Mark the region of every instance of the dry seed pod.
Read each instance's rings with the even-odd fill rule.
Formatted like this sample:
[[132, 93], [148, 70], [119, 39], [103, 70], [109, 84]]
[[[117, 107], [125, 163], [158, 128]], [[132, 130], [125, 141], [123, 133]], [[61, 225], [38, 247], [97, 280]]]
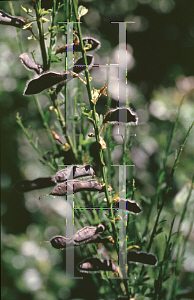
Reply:
[[104, 233], [104, 231], [108, 228], [105, 225], [100, 223], [99, 225], [94, 227], [95, 226], [86, 226], [78, 231], [77, 232], [74, 236], [73, 239], [75, 245], [80, 245], [90, 242], [88, 241], [92, 241], [94, 242], [100, 235], [100, 234]]
[[[18, 28], [22, 28], [24, 25], [28, 23], [28, 20], [22, 17], [14, 16], [12, 16], [8, 14], [1, 10], [0, 11], [0, 24], [5, 25], [10, 25]], [[30, 25], [29, 30], [31, 30], [31, 26]]]
[[137, 263], [141, 263], [147, 265], [151, 265], [156, 266], [157, 264], [157, 259], [155, 255], [154, 254], [142, 252], [130, 251], [129, 253], [128, 251], [127, 257], [127, 261], [129, 261]]
[[86, 165], [82, 166], [71, 166], [66, 169], [62, 169], [58, 171], [55, 175], [55, 179], [57, 183], [58, 183], [62, 182], [66, 180], [70, 177], [71, 178], [76, 178], [86, 176], [94, 176], [95, 174], [95, 172], [93, 168], [89, 165]]
[[115, 201], [117, 201], [116, 205], [118, 206], [116, 207], [119, 207], [119, 203], [124, 202], [126, 202], [126, 208], [127, 212], [129, 212], [133, 214], [138, 214], [142, 212], [142, 210], [140, 206], [139, 207], [138, 203], [133, 200], [129, 199], [125, 199], [121, 198], [117, 200]]
[[104, 117], [103, 123], [108, 123], [115, 124], [119, 122], [120, 123], [128, 123], [131, 125], [137, 125], [138, 121], [138, 117], [137, 116], [130, 108], [124, 107], [122, 108], [118, 108], [109, 110], [107, 113]]
[[89, 165], [86, 165], [82, 166], [71, 166], [66, 169], [62, 169], [55, 174], [54, 176], [50, 176], [41, 178], [38, 178], [34, 180], [21, 180], [15, 183], [15, 189], [19, 192], [27, 192], [32, 190], [46, 188], [51, 186], [55, 186], [58, 183], [66, 181], [69, 177], [74, 178], [82, 177], [87, 176], [94, 176], [95, 173], [93, 168]]
[[37, 189], [48, 188], [46, 187], [54, 186], [56, 184], [54, 179], [52, 178], [54, 177], [45, 177], [41, 178], [38, 178], [34, 180], [30, 181], [31, 180], [21, 180], [17, 182], [16, 182], [15, 186], [14, 186], [17, 191], [22, 193]]
[[114, 260], [107, 260], [99, 259], [95, 257], [91, 257], [93, 258], [88, 258], [83, 261], [77, 265], [77, 270], [78, 268], [79, 272], [86, 273], [96, 273], [102, 271], [107, 271], [118, 272], [118, 268], [113, 261]]
[[31, 59], [27, 53], [24, 53], [19, 56], [19, 57], [22, 63], [25, 67], [26, 68], [31, 71], [31, 70], [36, 72], [37, 74], [41, 74], [43, 71], [42, 67], [38, 64], [36, 64], [32, 58]]
[[90, 179], [92, 180], [85, 181], [73, 180], [69, 180], [65, 182], [61, 183], [60, 183], [54, 188], [50, 194], [50, 195], [59, 196], [68, 195], [82, 191], [97, 191], [101, 192], [104, 190], [103, 188], [97, 179]]
[[[34, 79], [29, 80], [27, 83], [23, 94], [26, 95], [36, 94], [41, 92], [46, 89], [52, 87], [52, 86], [57, 84], [68, 79], [72, 79], [72, 75], [68, 78], [71, 73], [69, 71], [60, 73], [49, 71], [51, 72], [46, 72]], [[75, 73], [79, 73], [86, 69], [86, 66], [84, 66], [84, 61], [82, 57], [75, 62], [73, 69], [74, 74]], [[87, 63], [89, 67], [88, 69], [92, 67], [93, 63], [93, 59], [94, 59], [92, 55], [87, 55]]]
[[57, 249], [61, 249], [61, 250], [65, 248], [66, 246], [66, 238], [62, 236], [54, 236], [50, 241], [51, 245], [55, 248]]
[[[102, 223], [101, 223], [96, 226], [86, 226], [83, 228], [77, 231], [75, 235], [71, 238], [67, 238], [62, 236], [54, 236], [50, 241], [51, 245], [55, 248], [60, 249], [64, 249], [66, 246], [66, 244], [71, 244], [77, 246], [82, 245], [88, 243], [96, 243], [103, 242], [103, 239], [100, 238], [100, 235], [108, 228]], [[112, 242], [110, 239], [109, 242]], [[107, 242], [105, 239], [105, 243]]]

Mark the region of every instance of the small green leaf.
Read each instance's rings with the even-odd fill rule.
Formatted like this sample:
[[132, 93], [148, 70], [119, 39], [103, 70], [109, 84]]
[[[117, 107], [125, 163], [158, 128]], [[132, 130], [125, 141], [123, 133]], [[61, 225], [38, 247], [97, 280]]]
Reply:
[[57, 55], [53, 55], [51, 58], [51, 63], [57, 62], [58, 63], [62, 61], [62, 58], [58, 57]]

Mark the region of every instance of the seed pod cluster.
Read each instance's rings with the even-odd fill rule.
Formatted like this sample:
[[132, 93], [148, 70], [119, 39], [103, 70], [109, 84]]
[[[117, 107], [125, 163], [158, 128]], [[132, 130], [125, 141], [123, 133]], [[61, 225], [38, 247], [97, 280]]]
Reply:
[[81, 166], [71, 166], [66, 169], [62, 169], [57, 172], [53, 177], [55, 179], [56, 183], [62, 182], [69, 179], [70, 178], [75, 178], [87, 176], [94, 176], [95, 174], [95, 172], [93, 168], [89, 165], [85, 165]]
[[[61, 82], [62, 81], [66, 81], [72, 79], [71, 72], [67, 71], [60, 73], [49, 71], [51, 72], [46, 72], [35, 78], [28, 81], [24, 90], [24, 95], [30, 95], [39, 93], [46, 89], [47, 89]], [[75, 63], [73, 67], [73, 72], [78, 74], [86, 69], [83, 58], [79, 58]], [[87, 55], [87, 64], [89, 67], [88, 69], [92, 67], [94, 59], [95, 58], [91, 55]]]
[[95, 257], [91, 257], [86, 259], [77, 265], [77, 269], [82, 273], [96, 273], [102, 271], [107, 271], [118, 272], [118, 268], [115, 264], [113, 260], [107, 260], [99, 259]]
[[60, 249], [64, 249], [66, 246], [66, 244], [71, 244], [77, 246], [83, 245], [83, 244], [96, 242], [100, 242], [104, 239], [99, 238], [101, 234], [105, 232], [107, 228], [105, 224], [101, 223], [96, 226], [86, 226], [83, 228], [77, 231], [75, 235], [71, 238], [67, 238], [62, 236], [54, 236], [50, 241], [51, 245], [55, 248]]
[[65, 169], [62, 169], [57, 172], [54, 176], [50, 176], [41, 178], [38, 178], [34, 180], [22, 180], [18, 181], [15, 185], [15, 189], [19, 192], [27, 192], [32, 190], [46, 188], [52, 186], [54, 186], [59, 183], [67, 181], [70, 178], [77, 178], [87, 176], [94, 176], [95, 172], [91, 165], [84, 165], [82, 166], [71, 166]]
[[104, 191], [104, 188], [97, 179], [93, 179], [85, 181], [73, 180], [68, 180], [68, 181], [57, 184], [57, 186], [51, 191], [50, 195], [60, 196], [67, 195], [68, 195], [82, 191], [97, 191], [101, 192]]

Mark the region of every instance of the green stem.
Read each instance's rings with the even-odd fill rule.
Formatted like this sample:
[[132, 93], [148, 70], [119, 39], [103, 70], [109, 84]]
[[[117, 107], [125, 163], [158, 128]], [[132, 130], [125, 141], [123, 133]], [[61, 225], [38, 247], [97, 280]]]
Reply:
[[51, 17], [51, 27], [50, 40], [50, 44], [48, 52], [48, 70], [50, 69], [51, 59], [52, 52], [52, 48], [54, 44], [55, 40], [54, 39], [54, 30], [53, 28], [55, 24], [56, 7], [56, 0], [53, 0], [53, 5]]
[[171, 182], [173, 177], [174, 172], [178, 164], [180, 156], [186, 143], [188, 137], [190, 133], [193, 126], [194, 126], [194, 121], [189, 128], [183, 142], [180, 147], [178, 153], [171, 171], [167, 185], [167, 187], [163, 196], [163, 199], [161, 204], [159, 207], [158, 213], [150, 239], [149, 245], [148, 245], [147, 249], [148, 253], [150, 249], [155, 236], [158, 224], [159, 218], [166, 201], [167, 195], [169, 191], [171, 186]]
[[[55, 142], [53, 137], [50, 131], [50, 129], [48, 124], [45, 120], [45, 116], [38, 99], [36, 95], [33, 95], [35, 101], [39, 112], [43, 121], [43, 125], [44, 125], [47, 131], [49, 137], [53, 146], [55, 153], [57, 154], [59, 153]], [[23, 50], [23, 49], [21, 41], [21, 38], [19, 33], [19, 29], [17, 28], [16, 27], [17, 35], [17, 40], [21, 53], [25, 52]], [[12, 16], [13, 15], [15, 15], [13, 5], [11, 1], [9, 1], [9, 4]], [[30, 78], [30, 73], [27, 69], [27, 73], [29, 80]]]
[[35, 8], [37, 23], [38, 28], [39, 32], [39, 40], [42, 57], [43, 63], [43, 70], [46, 71], [48, 70], [47, 57], [45, 45], [44, 39], [44, 35], [43, 24], [42, 24], [40, 12], [41, 8], [41, 0], [39, 0], [35, 2]]
[[51, 93], [50, 94], [50, 95], [52, 102], [54, 106], [57, 110], [58, 115], [59, 117], [59, 121], [60, 123], [64, 134], [67, 142], [70, 146], [70, 150], [68, 151], [71, 151], [73, 158], [74, 161], [77, 162], [77, 154], [76, 152], [72, 141], [71, 138], [66, 130], [66, 123], [64, 117], [60, 108], [58, 104], [57, 96], [55, 91]]
[[28, 139], [29, 141], [32, 146], [41, 157], [44, 161], [46, 165], [47, 164], [52, 170], [56, 172], [56, 168], [51, 164], [53, 163], [51, 163], [44, 158], [44, 154], [39, 150], [33, 141], [31, 136], [29, 135], [27, 131], [23, 125], [21, 121], [21, 119], [18, 115], [16, 118], [16, 121], [21, 128], [24, 133]]
[[[89, 100], [93, 118], [93, 127], [95, 132], [96, 142], [98, 143], [100, 142], [100, 138], [97, 121], [96, 116], [96, 111], [95, 106], [92, 101], [91, 87], [89, 78], [89, 74], [87, 66], [87, 60], [83, 42], [80, 23], [77, 23], [79, 39], [80, 39], [80, 43], [82, 50], [82, 55], [84, 60], [84, 64], [86, 67], [85, 73], [87, 86], [86, 84], [86, 86]], [[106, 176], [104, 160], [102, 149], [100, 149], [100, 153], [99, 153], [101, 165], [102, 176], [105, 186], [105, 193], [107, 201], [107, 204], [110, 209], [110, 216], [112, 220], [111, 224], [113, 233], [113, 237], [115, 241], [115, 246], [118, 253], [117, 235], [116, 232], [114, 216], [112, 206], [109, 195], [108, 189], [107, 176]], [[75, 0], [73, 0], [74, 12], [75, 12], [76, 20], [79, 21], [78, 17], [77, 8], [76, 3], [75, 5]], [[128, 286], [126, 280], [123, 280], [123, 281], [127, 295], [128, 293]]]

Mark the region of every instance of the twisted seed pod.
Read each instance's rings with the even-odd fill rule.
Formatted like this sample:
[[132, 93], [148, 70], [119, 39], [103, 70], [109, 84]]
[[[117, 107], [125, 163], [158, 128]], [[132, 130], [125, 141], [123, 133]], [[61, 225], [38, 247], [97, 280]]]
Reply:
[[145, 264], [146, 265], [151, 265], [156, 266], [157, 264], [157, 259], [155, 255], [154, 254], [142, 252], [141, 252], [132, 251], [128, 252], [127, 256], [127, 260], [132, 262]]
[[[22, 28], [24, 25], [28, 23], [28, 20], [22, 17], [14, 16], [12, 16], [8, 14], [1, 10], [0, 11], [0, 24], [5, 25], [10, 25], [18, 28]], [[31, 30], [30, 26], [29, 29], [30, 30]]]
[[57, 185], [52, 191], [50, 194], [51, 195], [59, 196], [68, 195], [82, 191], [97, 191], [102, 192], [104, 189], [101, 185], [97, 179], [90, 179], [92, 180], [85, 181], [73, 180], [69, 180], [65, 182], [57, 184]]
[[[104, 239], [99, 239], [100, 235], [108, 228], [103, 224], [101, 223], [96, 226], [86, 226], [83, 228], [77, 231], [75, 235], [71, 238], [67, 238], [62, 236], [55, 236], [50, 240], [51, 244], [54, 248], [60, 249], [64, 249], [66, 246], [66, 244], [71, 244], [77, 246], [82, 245], [87, 243], [98, 242], [102, 242], [103, 240]], [[110, 242], [112, 242], [111, 239]]]
[[78, 268], [79, 272], [86, 273], [96, 273], [102, 271], [108, 271], [117, 272], [118, 270], [118, 268], [113, 261], [114, 260], [107, 260], [99, 259], [95, 257], [91, 257], [93, 258], [88, 258], [86, 259], [82, 262], [77, 265], [77, 270]]
[[31, 59], [27, 53], [22, 53], [19, 57], [22, 63], [25, 67], [26, 68], [31, 71], [31, 70], [36, 72], [37, 74], [41, 74], [43, 71], [42, 67], [38, 64], [36, 64], [32, 58]]
[[137, 125], [138, 121], [138, 117], [137, 116], [130, 108], [124, 107], [122, 108], [118, 108], [109, 110], [105, 116], [104, 117], [103, 123], [108, 123], [115, 124], [119, 122], [120, 123], [124, 123], [124, 124], [128, 123], [131, 125]]
[[34, 180], [21, 180], [17, 182], [16, 182], [15, 186], [14, 186], [17, 191], [22, 193], [27, 192], [33, 190], [45, 188], [52, 186], [54, 186], [56, 184], [54, 179], [51, 177], [46, 177], [42, 178], [38, 178]]
[[15, 189], [19, 192], [27, 192], [32, 190], [46, 188], [51, 186], [55, 186], [58, 183], [66, 181], [69, 177], [71, 178], [75, 178], [87, 176], [94, 176], [95, 172], [93, 168], [89, 165], [86, 165], [82, 166], [71, 166], [66, 169], [62, 169], [59, 171], [53, 176], [44, 177], [42, 178], [38, 178], [34, 180], [21, 180], [15, 183]]
[[76, 178], [84, 176], [94, 176], [95, 172], [93, 168], [89, 165], [85, 165], [83, 166], [70, 166], [70, 167], [66, 169], [62, 169], [57, 172], [54, 177], [57, 183], [62, 182], [68, 179], [69, 178]]
[[126, 205], [126, 209], [128, 213], [129, 212], [133, 214], [138, 214], [142, 212], [142, 210], [138, 203], [133, 200], [129, 199], [125, 199], [122, 198], [118, 199], [117, 203], [116, 204], [116, 205], [118, 208], [120, 203], [121, 205], [121, 201], [123, 204], [125, 201]]
[[[71, 73], [69, 71], [65, 71], [61, 73], [53, 72], [49, 71], [51, 72], [46, 72], [37, 77], [37, 78], [29, 80], [27, 83], [23, 94], [26, 95], [36, 94], [41, 92], [46, 89], [51, 87], [61, 82], [62, 81], [64, 81], [72, 79]], [[73, 67], [73, 72], [78, 74], [86, 69], [83, 58], [79, 58], [75, 63]], [[88, 69], [92, 67], [94, 59], [92, 55], [87, 55], [87, 64], [89, 67]], [[75, 76], [74, 76], [72, 77], [77, 77]]]

